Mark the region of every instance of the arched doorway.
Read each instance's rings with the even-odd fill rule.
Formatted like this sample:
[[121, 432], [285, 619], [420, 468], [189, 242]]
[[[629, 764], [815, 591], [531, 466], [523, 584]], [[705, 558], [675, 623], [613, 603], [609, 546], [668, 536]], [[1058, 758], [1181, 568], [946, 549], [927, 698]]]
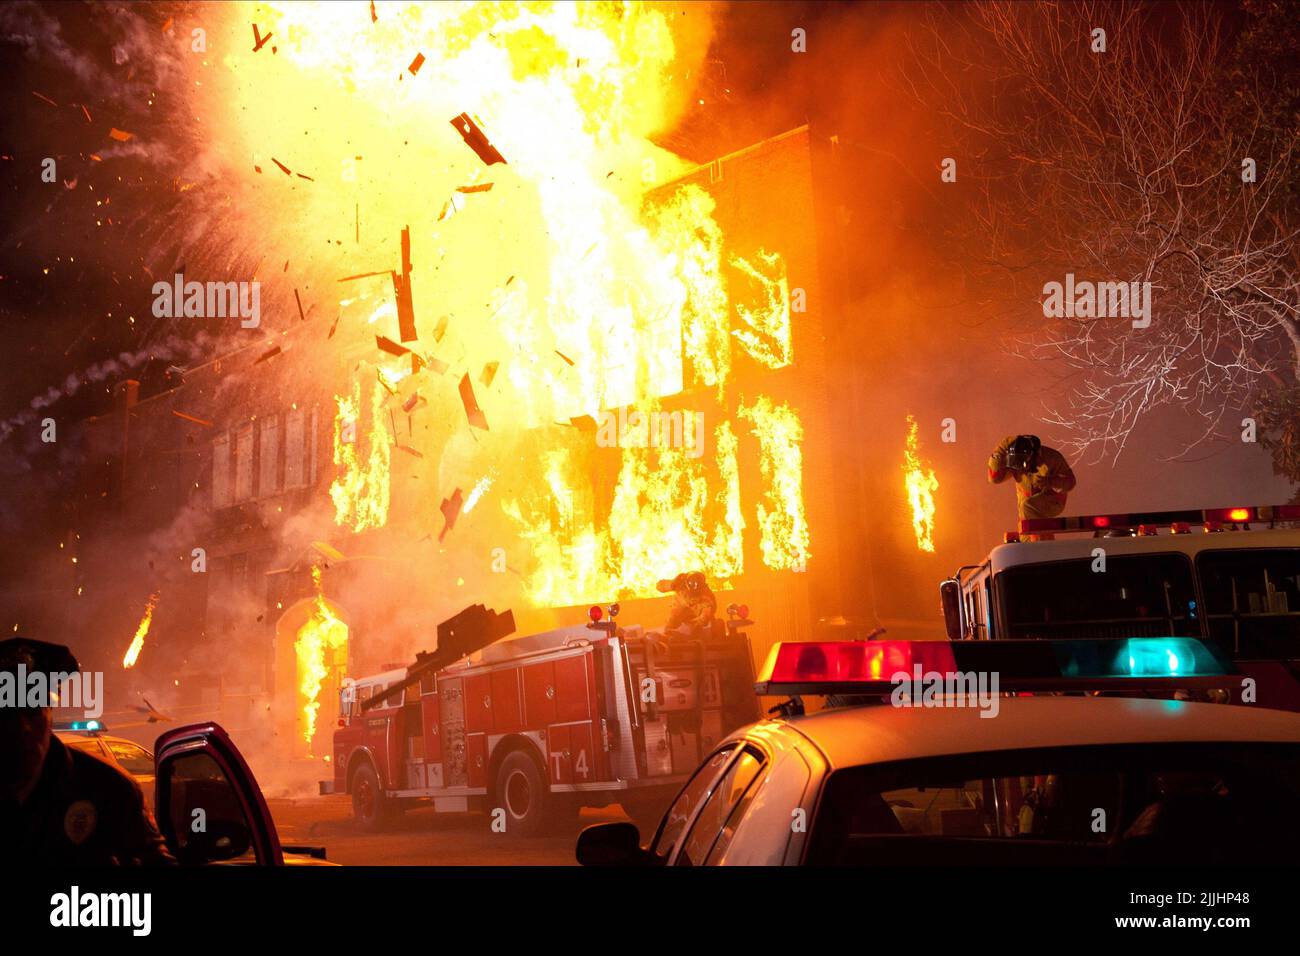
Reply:
[[275, 689], [277, 732], [289, 739], [289, 752], [292, 757], [326, 758], [330, 756], [332, 734], [337, 722], [340, 684], [347, 671], [350, 627], [347, 612], [338, 604], [319, 594], [300, 600], [284, 610], [276, 625], [276, 674]]

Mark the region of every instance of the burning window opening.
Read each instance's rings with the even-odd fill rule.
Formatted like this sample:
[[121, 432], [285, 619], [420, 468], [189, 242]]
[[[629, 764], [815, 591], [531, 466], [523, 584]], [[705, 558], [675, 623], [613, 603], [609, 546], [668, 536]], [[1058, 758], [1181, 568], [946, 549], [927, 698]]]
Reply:
[[933, 470], [923, 466], [919, 456], [918, 426], [913, 416], [907, 415], [908, 429], [903, 468], [905, 476], [904, 484], [911, 512], [913, 530], [918, 550], [934, 553], [935, 500], [934, 492], [938, 490], [939, 483]]

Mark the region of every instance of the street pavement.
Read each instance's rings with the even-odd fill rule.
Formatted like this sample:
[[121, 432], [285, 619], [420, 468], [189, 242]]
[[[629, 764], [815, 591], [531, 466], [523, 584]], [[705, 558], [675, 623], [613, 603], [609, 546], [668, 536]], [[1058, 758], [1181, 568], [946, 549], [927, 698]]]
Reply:
[[345, 794], [288, 799], [267, 799], [282, 844], [325, 846], [328, 861], [344, 865], [472, 866], [575, 865], [574, 848], [578, 832], [591, 823], [628, 819], [617, 806], [583, 810], [581, 818], [553, 834], [529, 838], [491, 832], [489, 816], [481, 814], [438, 814], [430, 807], [420, 807], [407, 812], [378, 834], [363, 831], [353, 822], [350, 799]]

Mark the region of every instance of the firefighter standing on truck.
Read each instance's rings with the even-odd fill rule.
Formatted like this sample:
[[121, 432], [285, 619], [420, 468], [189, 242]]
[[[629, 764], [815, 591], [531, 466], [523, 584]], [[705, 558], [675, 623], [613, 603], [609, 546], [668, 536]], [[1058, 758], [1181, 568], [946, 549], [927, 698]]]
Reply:
[[1076, 479], [1065, 457], [1056, 450], [1042, 445], [1039, 437], [1031, 435], [1018, 435], [1005, 438], [995, 449], [988, 462], [988, 474], [990, 483], [1002, 483], [1008, 476], [1015, 480], [1019, 518], [1024, 519], [1056, 517], [1064, 510], [1068, 493], [1076, 486]]
[[658, 581], [657, 588], [661, 593], [675, 592], [675, 600], [665, 627], [666, 632], [686, 633], [692, 636], [704, 636], [711, 630], [716, 614], [717, 604], [715, 595], [709, 587], [703, 572], [679, 573], [675, 578]]

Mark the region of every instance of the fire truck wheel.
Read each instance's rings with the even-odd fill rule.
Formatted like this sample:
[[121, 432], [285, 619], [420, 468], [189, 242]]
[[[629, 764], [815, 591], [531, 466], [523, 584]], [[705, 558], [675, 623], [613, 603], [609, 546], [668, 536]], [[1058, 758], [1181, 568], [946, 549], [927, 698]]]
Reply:
[[358, 768], [353, 777], [351, 789], [354, 818], [362, 829], [369, 831], [381, 830], [393, 816], [387, 799], [384, 795], [374, 768], [368, 763], [364, 763]]
[[503, 808], [506, 815], [506, 833], [527, 837], [542, 834], [550, 822], [548, 817], [554, 802], [548, 783], [538, 765], [526, 752], [518, 750], [506, 755], [497, 772], [494, 791], [494, 806]]

